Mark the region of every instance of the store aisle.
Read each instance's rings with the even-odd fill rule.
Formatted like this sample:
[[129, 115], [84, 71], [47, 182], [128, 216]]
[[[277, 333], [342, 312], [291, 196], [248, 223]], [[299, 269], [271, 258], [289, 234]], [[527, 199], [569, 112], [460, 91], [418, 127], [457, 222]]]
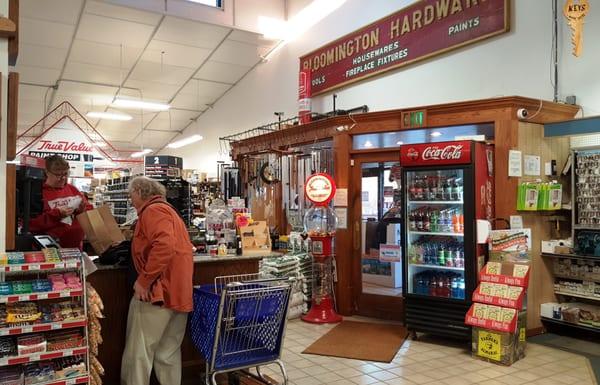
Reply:
[[[342, 385], [358, 385], [441, 384], [455, 385], [472, 384], [498, 385], [503, 384], [518, 385], [522, 384], [559, 385], [566, 384], [591, 385], [596, 384], [588, 361], [582, 356], [535, 344], [528, 344], [527, 349], [527, 357], [509, 367], [505, 367], [473, 359], [465, 348], [451, 341], [425, 337], [417, 341], [407, 340], [392, 362], [388, 364], [362, 361], [340, 358], [301, 354], [303, 350], [322, 335], [331, 329], [334, 325], [314, 325], [295, 320], [289, 322], [285, 339], [283, 357], [290, 380], [290, 385], [317, 385], [321, 384]], [[274, 367], [268, 367], [263, 371], [274, 378], [281, 379]]]

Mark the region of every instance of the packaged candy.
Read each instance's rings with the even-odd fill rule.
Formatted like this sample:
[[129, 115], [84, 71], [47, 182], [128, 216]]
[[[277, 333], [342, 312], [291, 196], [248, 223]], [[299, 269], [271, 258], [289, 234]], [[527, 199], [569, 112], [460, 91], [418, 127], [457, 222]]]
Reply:
[[41, 334], [33, 334], [31, 335], [22, 336], [17, 338], [17, 347], [18, 355], [24, 355], [42, 352], [46, 352], [46, 341], [45, 337]]
[[10, 252], [12, 253], [7, 253], [7, 256], [8, 264], [21, 264], [25, 263], [24, 254], [21, 252]]
[[35, 363], [28, 364], [23, 367], [24, 377], [24, 385], [31, 385], [49, 381], [54, 380], [54, 365], [50, 362], [41, 362]]
[[27, 294], [32, 293], [32, 283], [28, 281], [16, 281], [12, 282], [12, 290], [14, 294]]
[[24, 259], [25, 263], [38, 263], [45, 262], [45, 257], [43, 252], [28, 252], [24, 253]]
[[10, 282], [0, 282], [0, 295], [9, 295], [13, 293], [12, 290], [12, 284], [11, 286]]
[[16, 356], [16, 347], [12, 339], [7, 337], [3, 337], [1, 338], [0, 339], [0, 357]]

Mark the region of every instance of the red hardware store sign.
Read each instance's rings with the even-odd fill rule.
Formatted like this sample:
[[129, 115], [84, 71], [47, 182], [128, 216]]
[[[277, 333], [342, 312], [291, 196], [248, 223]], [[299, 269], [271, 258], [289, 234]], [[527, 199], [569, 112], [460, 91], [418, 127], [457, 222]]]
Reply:
[[300, 69], [310, 69], [312, 96], [402, 66], [503, 33], [509, 31], [509, 0], [422, 0], [415, 3], [305, 55], [300, 58]]

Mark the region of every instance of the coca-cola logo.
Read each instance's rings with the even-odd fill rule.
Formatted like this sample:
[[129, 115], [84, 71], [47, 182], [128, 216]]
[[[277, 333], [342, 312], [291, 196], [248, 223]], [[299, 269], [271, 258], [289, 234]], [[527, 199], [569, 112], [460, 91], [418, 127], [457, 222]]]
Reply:
[[457, 160], [461, 158], [462, 154], [463, 145], [448, 145], [442, 148], [438, 146], [432, 146], [428, 147], [423, 151], [422, 158], [424, 160]]
[[407, 151], [407, 157], [412, 160], [417, 160], [419, 156], [419, 152], [415, 149], [413, 148], [409, 148]]
[[67, 141], [57, 141], [57, 142], [46, 140], [41, 140], [38, 142], [38, 146], [37, 150], [48, 150], [66, 152], [92, 152], [92, 147], [87, 145], [83, 142], [79, 143]]

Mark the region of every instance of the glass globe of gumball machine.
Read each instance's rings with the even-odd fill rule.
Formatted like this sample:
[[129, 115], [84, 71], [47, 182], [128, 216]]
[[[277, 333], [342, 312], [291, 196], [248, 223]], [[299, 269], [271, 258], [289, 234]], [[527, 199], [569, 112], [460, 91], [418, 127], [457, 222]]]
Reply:
[[[334, 242], [337, 223], [337, 218], [334, 212], [328, 205], [335, 192], [335, 186], [330, 176], [325, 174], [315, 174], [309, 178], [305, 186], [307, 198], [313, 202], [314, 206], [307, 211], [304, 217], [304, 229], [311, 241], [310, 251], [313, 258], [312, 298], [310, 311], [302, 317], [303, 321], [314, 323], [334, 323], [342, 321], [342, 317], [334, 310], [333, 291], [333, 272]], [[311, 184], [314, 190], [310, 190], [312, 177], [319, 178]], [[329, 199], [325, 198], [329, 194]]]

